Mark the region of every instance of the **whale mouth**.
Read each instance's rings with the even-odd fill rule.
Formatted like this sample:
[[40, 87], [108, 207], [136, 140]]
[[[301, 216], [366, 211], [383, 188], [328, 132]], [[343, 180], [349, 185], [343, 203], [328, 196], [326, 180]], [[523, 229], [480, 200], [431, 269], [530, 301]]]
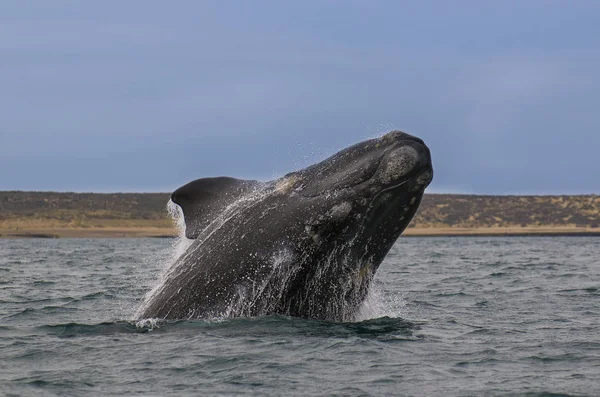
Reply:
[[432, 182], [433, 178], [433, 170], [434, 169], [430, 168], [426, 170], [425, 170], [420, 174], [419, 175], [416, 180], [417, 185], [423, 188], [424, 189]]
[[363, 235], [361, 242], [366, 257], [373, 258], [372, 262], [376, 262], [382, 259], [413, 218], [421, 202], [425, 189], [432, 179], [433, 172], [431, 167], [424, 167], [414, 171], [410, 177], [397, 180], [394, 184], [387, 185], [376, 194], [369, 202], [362, 218], [361, 230]]
[[[387, 152], [373, 178], [377, 188], [371, 191], [375, 193], [369, 201], [363, 220], [362, 229], [366, 237], [365, 244], [365, 253], [386, 252], [397, 238], [409, 224], [421, 202], [425, 189], [431, 182], [433, 178], [433, 170], [430, 152], [426, 145], [419, 138], [404, 140], [402, 145], [394, 148]], [[388, 249], [380, 249], [384, 245]]]
[[[418, 195], [422, 195], [425, 189], [431, 182], [433, 178], [433, 171], [431, 167], [426, 167], [421, 169], [408, 179], [397, 180], [395, 184], [387, 186], [380, 190], [373, 198], [370, 203], [371, 208], [378, 205], [377, 204], [384, 195], [390, 196], [409, 196], [411, 197], [409, 201], [410, 205], [414, 204], [413, 198]], [[386, 199], [384, 196], [384, 202]]]

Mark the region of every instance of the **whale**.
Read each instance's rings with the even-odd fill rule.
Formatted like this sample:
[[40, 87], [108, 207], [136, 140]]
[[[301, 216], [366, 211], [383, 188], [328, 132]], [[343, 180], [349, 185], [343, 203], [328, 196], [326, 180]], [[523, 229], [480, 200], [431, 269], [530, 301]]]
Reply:
[[375, 273], [389, 251], [416, 213], [426, 188], [434, 177], [430, 150], [421, 139], [401, 131], [392, 131], [380, 137], [363, 141], [346, 148], [318, 163], [271, 181], [246, 180], [229, 177], [212, 177], [197, 179], [172, 192], [171, 199], [181, 210], [185, 226], [185, 237], [194, 241], [163, 275], [159, 283], [148, 295], [136, 314], [138, 319], [198, 319], [249, 316], [280, 315], [341, 322], [353, 321], [366, 297]]

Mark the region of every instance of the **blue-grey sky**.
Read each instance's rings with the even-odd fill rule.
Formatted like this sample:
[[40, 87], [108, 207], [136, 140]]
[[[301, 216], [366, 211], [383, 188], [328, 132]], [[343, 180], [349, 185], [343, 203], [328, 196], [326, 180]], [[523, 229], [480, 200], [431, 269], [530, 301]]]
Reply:
[[315, 162], [352, 143], [397, 129], [422, 137], [431, 148], [436, 175], [429, 191], [492, 194], [600, 193], [600, 1], [514, 1], [174, 1], [37, 1], [5, 0], [0, 3], [0, 190], [119, 191], [170, 191], [195, 178], [217, 175], [269, 179]]

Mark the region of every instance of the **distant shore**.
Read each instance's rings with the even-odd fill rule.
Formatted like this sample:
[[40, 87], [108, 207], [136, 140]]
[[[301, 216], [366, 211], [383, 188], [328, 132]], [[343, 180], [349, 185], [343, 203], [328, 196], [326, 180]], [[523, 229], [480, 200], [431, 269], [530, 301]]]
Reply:
[[74, 228], [27, 228], [15, 230], [15, 229], [0, 229], [0, 238], [127, 238], [160, 237], [169, 238], [176, 237], [178, 234], [176, 230], [172, 228], [133, 227], [113, 227], [91, 228]]
[[[166, 205], [170, 197], [169, 193], [87, 193], [0, 191], [0, 238], [76, 238], [173, 237], [178, 234]], [[518, 196], [501, 196], [442, 194], [425, 194], [420, 206], [404, 236], [552, 236], [600, 236], [600, 195]]]
[[[11, 229], [0, 229], [0, 238], [141, 238], [145, 237], [164, 238], [172, 238], [177, 236], [178, 232], [173, 228], [131, 227], [73, 228], [47, 228]], [[501, 236], [600, 236], [600, 228], [554, 227], [497, 227], [463, 228], [454, 227], [440, 228], [427, 227], [429, 228], [409, 228], [402, 235], [406, 237], [416, 237], [477, 236], [488, 237]]]
[[475, 228], [453, 227], [445, 228], [409, 228], [403, 234], [403, 236], [412, 237], [422, 237], [471, 236], [493, 237], [496, 236], [600, 236], [600, 228], [556, 227], [483, 227]]

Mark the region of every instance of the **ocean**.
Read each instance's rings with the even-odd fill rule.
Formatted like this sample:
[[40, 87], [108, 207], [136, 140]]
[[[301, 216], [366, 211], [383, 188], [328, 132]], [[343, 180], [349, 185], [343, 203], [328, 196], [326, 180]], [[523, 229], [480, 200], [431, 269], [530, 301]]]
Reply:
[[482, 237], [400, 238], [378, 270], [372, 290], [356, 322], [336, 323], [278, 316], [167, 322], [136, 322], [133, 315], [164, 269], [182, 247], [176, 239], [44, 239], [0, 240], [0, 396], [80, 396], [84, 395], [209, 396], [600, 396], [600, 237]]

